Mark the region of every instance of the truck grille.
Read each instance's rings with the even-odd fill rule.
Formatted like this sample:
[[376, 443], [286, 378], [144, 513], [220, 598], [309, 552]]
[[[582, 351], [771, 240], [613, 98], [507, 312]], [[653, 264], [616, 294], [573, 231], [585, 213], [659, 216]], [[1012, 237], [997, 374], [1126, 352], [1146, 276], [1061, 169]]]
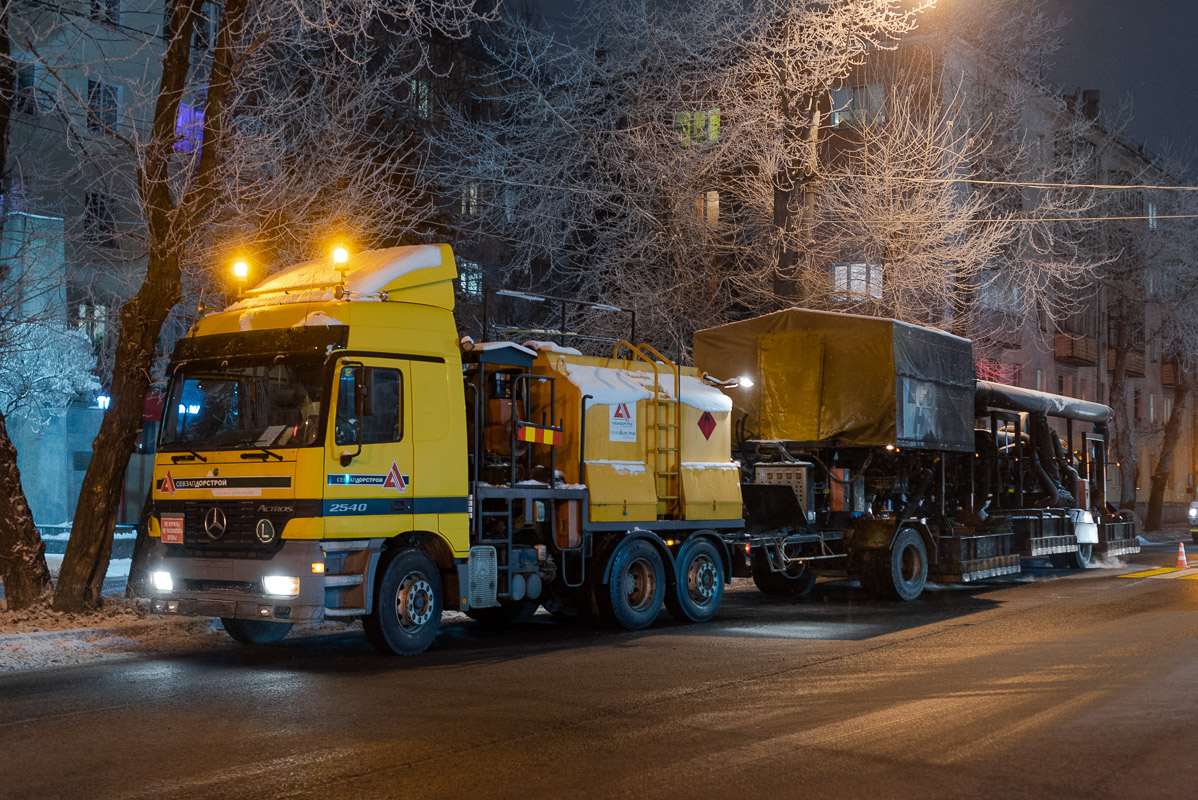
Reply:
[[[319, 501], [265, 500], [257, 498], [244, 500], [163, 501], [156, 504], [155, 512], [180, 513], [184, 515], [184, 541], [182, 545], [167, 545], [195, 556], [247, 558], [271, 558], [282, 546], [281, 534], [288, 520], [296, 516], [319, 516]], [[264, 519], [269, 521], [275, 532], [268, 542], [261, 542], [255, 532], [259, 522]]]

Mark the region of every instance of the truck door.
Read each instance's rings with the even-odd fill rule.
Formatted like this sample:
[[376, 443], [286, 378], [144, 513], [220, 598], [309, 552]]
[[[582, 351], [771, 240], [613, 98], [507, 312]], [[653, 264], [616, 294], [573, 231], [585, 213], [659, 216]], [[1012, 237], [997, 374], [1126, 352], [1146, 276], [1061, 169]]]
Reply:
[[326, 536], [340, 538], [392, 536], [412, 529], [413, 433], [412, 429], [410, 361], [377, 358], [343, 359], [336, 370], [334, 412], [326, 437], [324, 509]]

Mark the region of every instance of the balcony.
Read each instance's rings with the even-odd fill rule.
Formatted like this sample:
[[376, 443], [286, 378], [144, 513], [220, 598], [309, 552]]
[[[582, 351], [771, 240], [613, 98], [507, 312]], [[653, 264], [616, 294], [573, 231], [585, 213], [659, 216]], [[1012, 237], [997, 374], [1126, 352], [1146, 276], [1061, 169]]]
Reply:
[[1169, 387], [1175, 386], [1177, 381], [1177, 366], [1171, 362], [1166, 362], [1161, 365], [1161, 382], [1162, 386]]
[[[1145, 357], [1143, 353], [1133, 352], [1127, 354], [1127, 375], [1135, 377], [1144, 377], [1146, 374], [1146, 368]], [[1107, 366], [1108, 372], [1115, 372], [1116, 354], [1115, 348], [1108, 349]]]
[[1054, 339], [1054, 354], [1055, 360], [1067, 364], [1078, 366], [1093, 366], [1097, 364], [1097, 341], [1093, 337], [1067, 332], [1056, 333]]

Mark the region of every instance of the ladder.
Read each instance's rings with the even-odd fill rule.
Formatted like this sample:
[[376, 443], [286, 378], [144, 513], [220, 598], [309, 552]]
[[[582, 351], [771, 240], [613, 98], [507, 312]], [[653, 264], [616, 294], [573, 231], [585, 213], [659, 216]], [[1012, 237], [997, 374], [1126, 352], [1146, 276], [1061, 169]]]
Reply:
[[[626, 346], [633, 355], [633, 360], [645, 361], [653, 370], [652, 396], [649, 400], [649, 418], [646, 425], [649, 442], [649, 452], [652, 456], [658, 502], [657, 515], [659, 519], [681, 519], [681, 466], [680, 397], [681, 373], [680, 366], [669, 360], [647, 343], [636, 346], [622, 340], [613, 349], [613, 358], [617, 358], [620, 347]], [[672, 392], [663, 390], [661, 370], [663, 366], [669, 368], [673, 378]]]

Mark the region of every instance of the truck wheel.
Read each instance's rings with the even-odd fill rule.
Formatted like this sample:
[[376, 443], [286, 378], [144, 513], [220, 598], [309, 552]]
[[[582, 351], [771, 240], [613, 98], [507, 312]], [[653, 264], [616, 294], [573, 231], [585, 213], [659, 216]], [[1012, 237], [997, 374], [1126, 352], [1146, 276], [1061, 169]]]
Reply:
[[236, 641], [243, 644], [269, 644], [278, 642], [284, 638], [292, 628], [292, 623], [288, 623], [254, 619], [250, 620], [222, 617], [221, 622], [227, 633]]
[[787, 570], [779, 572], [771, 569], [769, 557], [763, 549], [757, 548], [753, 550], [752, 563], [752, 576], [757, 587], [764, 595], [780, 597], [801, 597], [810, 594], [815, 582], [815, 577], [806, 562], [790, 566]]
[[1066, 563], [1069, 568], [1076, 569], [1087, 569], [1090, 565], [1092, 559], [1093, 547], [1091, 542], [1086, 544], [1078, 544], [1078, 552], [1064, 554]]
[[415, 655], [427, 649], [434, 639], [440, 623], [443, 604], [440, 575], [434, 562], [422, 550], [408, 549], [398, 553], [387, 565], [380, 581], [372, 612], [363, 618], [364, 629], [371, 644], [382, 653], [401, 655]]
[[716, 548], [708, 539], [696, 538], [684, 545], [677, 559], [677, 578], [673, 591], [666, 594], [665, 604], [673, 617], [680, 622], [706, 622], [714, 616], [722, 601], [724, 586], [724, 565]]
[[878, 553], [879, 558], [875, 561], [882, 596], [907, 601], [916, 599], [922, 592], [926, 583], [928, 568], [926, 548], [922, 538], [916, 530], [909, 528], [899, 531], [889, 553], [883, 552]]
[[606, 586], [596, 586], [601, 616], [618, 626], [629, 630], [638, 630], [648, 627], [657, 617], [663, 604], [666, 591], [665, 571], [663, 562], [657, 549], [647, 541], [640, 539], [628, 542], [617, 550], [613, 558], [610, 581]]
[[481, 623], [498, 626], [528, 622], [534, 617], [540, 605], [538, 602], [525, 600], [516, 602], [512, 602], [493, 607], [468, 609], [465, 613], [470, 618]]

